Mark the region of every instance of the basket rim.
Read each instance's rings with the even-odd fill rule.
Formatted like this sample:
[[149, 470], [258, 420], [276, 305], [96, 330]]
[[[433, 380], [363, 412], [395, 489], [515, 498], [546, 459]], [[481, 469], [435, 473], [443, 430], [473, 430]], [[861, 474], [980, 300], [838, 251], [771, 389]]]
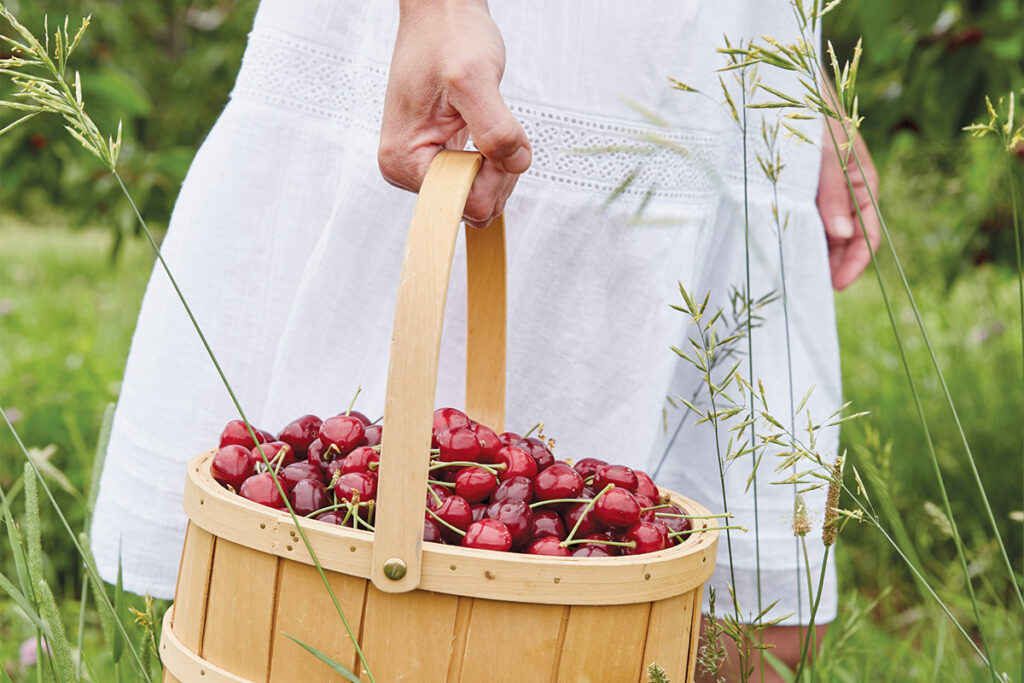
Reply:
[[[646, 602], [680, 595], [703, 586], [714, 570], [718, 537], [718, 530], [695, 531], [686, 541], [671, 548], [642, 555], [601, 558], [565, 558], [490, 551], [431, 543], [422, 543], [423, 570], [418, 589], [454, 595], [518, 602], [570, 605], [604, 605]], [[233, 494], [215, 481], [209, 469], [217, 448], [196, 456], [188, 465], [183, 506], [191, 522], [220, 539], [309, 565], [314, 564], [289, 515]], [[309, 519], [301, 524], [324, 569], [372, 580], [373, 533]], [[699, 504], [670, 490], [661, 489], [676, 505], [693, 514], [704, 515], [711, 513]], [[706, 530], [714, 520], [692, 520]]]

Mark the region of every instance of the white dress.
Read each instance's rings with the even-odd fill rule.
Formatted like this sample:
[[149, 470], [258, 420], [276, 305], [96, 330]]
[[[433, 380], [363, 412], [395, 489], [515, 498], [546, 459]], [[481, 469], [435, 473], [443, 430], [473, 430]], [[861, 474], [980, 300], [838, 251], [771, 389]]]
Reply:
[[[738, 128], [722, 106], [716, 70], [726, 62], [715, 50], [725, 34], [734, 42], [764, 35], [790, 41], [797, 32], [787, 0], [671, 3], [631, 2], [552, 3], [541, 0], [491, 0], [491, 12], [507, 44], [503, 94], [533, 143], [533, 162], [507, 205], [509, 265], [508, 427], [523, 430], [541, 420], [563, 458], [595, 456], [656, 471], [658, 482], [720, 511], [721, 489], [712, 430], [685, 417], [665, 397], [690, 396], [700, 385], [694, 370], [669, 349], [691, 334], [685, 315], [669, 308], [680, 301], [678, 282], [726, 307], [730, 287], [744, 287], [743, 148]], [[324, 416], [343, 410], [358, 385], [361, 411], [382, 413], [392, 313], [404, 240], [415, 197], [382, 181], [375, 159], [386, 80], [398, 19], [397, 2], [262, 0], [232, 98], [196, 156], [181, 191], [162, 250], [251, 420], [272, 432], [307, 411]], [[111, 436], [92, 529], [92, 544], [102, 576], [115, 579], [120, 555], [126, 590], [171, 598], [186, 521], [181, 505], [185, 462], [212, 445], [235, 409], [160, 268], [149, 282], [133, 341]], [[838, 355], [825, 237], [815, 203], [820, 153], [814, 146], [779, 137], [785, 167], [778, 188], [779, 209], [791, 217], [783, 235], [796, 399], [816, 384], [809, 407], [815, 416], [828, 415], [840, 402]], [[755, 547], [760, 546], [763, 604], [779, 599], [774, 616], [793, 614], [790, 624], [809, 613], [792, 530], [793, 488], [768, 484], [780, 478], [769, 459], [759, 474], [759, 528], [755, 539], [749, 457], [732, 462], [725, 475], [730, 509], [751, 532], [732, 534], [736, 587], [744, 614], [757, 612]], [[772, 187], [757, 168], [761, 115], [750, 110], [748, 148], [753, 296], [780, 289], [778, 240], [771, 221]], [[763, 380], [777, 415], [788, 412], [789, 388], [781, 304], [773, 304], [753, 334], [754, 376]], [[461, 405], [464, 341], [464, 258], [458, 249], [448, 305], [437, 405]], [[716, 577], [719, 613], [729, 611], [726, 544], [723, 533]], [[829, 621], [835, 614], [834, 573], [829, 571], [818, 620]], [[797, 91], [788, 74], [762, 71], [761, 78], [782, 90]], [[669, 76], [688, 82], [710, 97], [670, 89]], [[822, 453], [835, 453], [838, 435], [834, 430], [819, 437]], [[813, 577], [820, 568], [820, 541], [811, 533]], [[812, 518], [821, 521], [822, 494], [808, 497]], [[632, 172], [636, 180], [610, 204], [609, 195]], [[819, 141], [821, 122], [803, 121], [805, 134]], [[649, 145], [652, 134], [672, 145]]]

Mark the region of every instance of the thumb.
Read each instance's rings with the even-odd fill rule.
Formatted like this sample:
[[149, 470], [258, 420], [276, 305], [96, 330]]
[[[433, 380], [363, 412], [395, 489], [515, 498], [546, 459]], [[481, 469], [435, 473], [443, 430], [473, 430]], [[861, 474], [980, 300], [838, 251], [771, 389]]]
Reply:
[[532, 160], [532, 152], [525, 131], [504, 102], [496, 85], [479, 85], [471, 89], [457, 90], [450, 93], [450, 102], [463, 118], [475, 145], [488, 160], [502, 171], [511, 174], [521, 174], [528, 169]]

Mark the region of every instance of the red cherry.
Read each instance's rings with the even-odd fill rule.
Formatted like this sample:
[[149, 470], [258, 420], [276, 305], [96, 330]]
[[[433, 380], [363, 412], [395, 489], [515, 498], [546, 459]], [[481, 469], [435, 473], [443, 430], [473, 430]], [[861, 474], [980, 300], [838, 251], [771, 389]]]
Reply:
[[344, 500], [351, 502], [357, 495], [359, 503], [375, 499], [377, 486], [377, 479], [371, 474], [360, 472], [346, 474], [342, 474], [334, 486], [335, 495], [339, 501]]
[[242, 420], [238, 419], [227, 423], [220, 436], [219, 448], [222, 448], [228, 445], [240, 445], [250, 449], [257, 443], [262, 443], [267, 440], [261, 430], [253, 426], [253, 431], [256, 435], [256, 439], [255, 443], [248, 429]]
[[516, 433], [512, 432], [504, 432], [498, 435], [498, 438], [503, 447], [507, 446], [511, 446], [522, 440], [523, 437]]
[[593, 476], [597, 469], [602, 466], [607, 465], [606, 461], [594, 458], [585, 458], [576, 462], [573, 466], [575, 470], [579, 473], [581, 477], [585, 480]]
[[306, 458], [309, 445], [317, 438], [322, 422], [320, 418], [314, 415], [307, 414], [291, 422], [282, 429], [277, 436], [277, 440], [282, 441], [289, 444], [294, 452], [297, 459], [301, 460]]
[[594, 544], [583, 544], [572, 552], [572, 557], [613, 557], [613, 552], [609, 549], [614, 546]]
[[325, 470], [328, 463], [333, 461], [335, 453], [332, 452], [330, 459], [324, 459], [327, 446], [321, 439], [317, 438], [311, 442], [307, 450], [307, 462], [318, 466]]
[[366, 426], [364, 430], [364, 437], [362, 445], [371, 446], [375, 446], [380, 445], [382, 434], [382, 426], [378, 424], [371, 424], [373, 425]]
[[593, 510], [599, 521], [607, 526], [627, 528], [631, 527], [640, 521], [640, 506], [635, 496], [624, 488], [613, 487], [596, 500]]
[[341, 457], [328, 462], [325, 467], [321, 468], [323, 472], [323, 479], [328, 483], [334, 481], [335, 476], [339, 476], [344, 467], [346, 457]]
[[373, 448], [364, 446], [355, 449], [346, 456], [341, 467], [341, 471], [345, 474], [352, 472], [371, 472], [370, 463], [374, 463], [379, 462], [380, 456]]
[[537, 464], [533, 457], [525, 451], [513, 446], [508, 446], [499, 450], [495, 456], [495, 464], [506, 464], [505, 470], [499, 470], [499, 478], [503, 481], [515, 476], [523, 476], [531, 480], [537, 475]]
[[318, 479], [304, 479], [297, 482], [288, 496], [296, 516], [306, 516], [319, 509], [327, 507], [329, 503], [324, 484]]
[[532, 542], [527, 549], [528, 554], [550, 556], [569, 557], [571, 553], [569, 549], [560, 545], [560, 540], [554, 536], [546, 536], [537, 539]]
[[451, 495], [449, 489], [446, 487], [435, 484], [429, 484], [426, 496], [426, 504], [429, 509], [436, 510], [443, 500]]
[[356, 417], [341, 415], [326, 419], [322, 424], [319, 433], [320, 440], [328, 447], [334, 445], [342, 455], [348, 454], [362, 441], [365, 432], [363, 422]]
[[636, 493], [640, 496], [646, 496], [652, 500], [661, 500], [661, 494], [650, 475], [642, 470], [632, 470], [636, 477]]
[[215, 480], [222, 484], [231, 486], [236, 492], [244, 481], [254, 473], [255, 464], [249, 450], [243, 446], [237, 445], [230, 445], [220, 448], [213, 458], [211, 464], [211, 473]]
[[584, 539], [596, 541], [593, 543], [586, 543], [580, 544], [581, 547], [592, 546], [599, 547], [605, 550], [611, 556], [617, 556], [621, 554], [620, 546], [611, 545], [604, 542], [614, 540], [610, 534], [606, 533], [597, 533], [588, 535]]
[[549, 510], [534, 511], [533, 522], [531, 530], [531, 535], [534, 539], [538, 539], [548, 536], [557, 538], [560, 541], [566, 539], [566, 530], [561, 518], [556, 512]]
[[490, 428], [482, 424], [474, 423], [470, 428], [476, 436], [480, 444], [480, 449], [479, 462], [490, 464], [494, 462], [494, 455], [505, 445], [499, 439], [498, 435]]
[[346, 413], [340, 413], [339, 416], [345, 416], [354, 417], [360, 421], [364, 427], [371, 425], [371, 421], [368, 416], [363, 413], [355, 410], [351, 410]]
[[315, 520], [337, 525], [341, 525], [344, 521], [345, 515], [344, 511], [332, 510], [318, 515]]
[[528, 504], [533, 501], [533, 485], [531, 480], [526, 477], [519, 476], [515, 476], [502, 481], [491, 497], [491, 502], [497, 502], [512, 499], [521, 500]]
[[239, 495], [262, 505], [274, 508], [281, 508], [285, 504], [270, 473], [253, 474], [243, 482], [239, 489]]
[[584, 487], [584, 480], [573, 468], [562, 462], [557, 462], [539, 472], [534, 480], [534, 489], [535, 497], [539, 500], [547, 500], [567, 498], [578, 498]]
[[441, 534], [438, 528], [438, 525], [428, 519], [424, 519], [424, 527], [423, 540], [426, 542], [441, 543], [442, 539]]
[[480, 503], [471, 505], [472, 517], [473, 521], [478, 521], [486, 517], [486, 511], [489, 506], [484, 503]]
[[456, 409], [448, 407], [449, 408], [440, 408], [434, 411], [432, 432], [433, 434], [432, 447], [437, 449], [438, 445], [436, 438], [441, 433], [454, 428], [468, 428], [471, 424], [469, 417], [463, 412]]
[[627, 542], [635, 542], [635, 548], [623, 548], [624, 553], [629, 555], [644, 554], [661, 550], [671, 545], [667, 530], [664, 526], [653, 523], [641, 521], [631, 527], [622, 539]]
[[261, 443], [269, 442], [275, 440], [275, 436], [269, 432], [265, 430], [261, 429], [254, 429], [259, 437]]
[[455, 479], [455, 490], [456, 494], [463, 497], [470, 503], [478, 503], [488, 498], [496, 489], [498, 485], [496, 476], [480, 467], [465, 467], [457, 472]]
[[563, 519], [566, 529], [571, 531], [581, 517], [584, 517], [576, 532], [575, 537], [585, 536], [593, 533], [597, 533], [603, 530], [603, 526], [594, 513], [592, 509], [583, 516], [586, 509], [589, 503], [576, 503], [569, 505], [568, 509], [563, 513]]
[[288, 491], [292, 490], [299, 481], [308, 479], [322, 482], [321, 477], [322, 476], [320, 468], [316, 465], [305, 462], [297, 462], [286, 467], [278, 474], [282, 484]]
[[463, 547], [492, 550], [504, 552], [510, 550], [512, 543], [512, 537], [508, 529], [502, 522], [488, 518], [471, 522], [461, 543]]
[[481, 448], [480, 443], [474, 431], [468, 428], [458, 427], [437, 433], [436, 440], [440, 451], [439, 460], [443, 462], [453, 462], [460, 461], [475, 462], [479, 459]]
[[542, 440], [535, 437], [529, 437], [521, 440], [512, 445], [527, 451], [536, 461], [538, 473], [553, 464], [555, 461], [554, 457], [550, 450]]
[[531, 536], [533, 517], [532, 511], [525, 502], [517, 500], [506, 500], [499, 502], [493, 503], [487, 508], [486, 517], [503, 522], [512, 536], [513, 546], [517, 547], [525, 544], [530, 540]]
[[621, 465], [605, 465], [600, 467], [595, 471], [593, 485], [598, 491], [604, 488], [609, 484], [613, 484], [617, 487], [625, 489], [632, 493], [636, 493], [638, 482], [637, 477], [631, 468]]
[[[672, 532], [684, 532], [693, 529], [692, 520], [678, 516], [669, 516], [672, 515], [681, 515], [685, 514], [681, 509], [676, 506], [671, 506], [656, 510], [656, 520], [664, 524]], [[681, 536], [679, 540], [685, 540], [686, 536]], [[657, 513], [665, 513], [664, 515]]]
[[653, 508], [654, 504], [652, 500], [646, 496], [638, 494], [635, 496], [639, 505], [640, 505], [641, 511], [640, 520], [650, 522], [655, 521], [657, 509], [644, 509], [647, 508]]
[[[441, 504], [434, 509], [434, 514], [448, 524], [462, 531], [466, 530], [472, 522], [472, 511], [468, 502], [459, 495], [451, 495], [443, 500]], [[455, 541], [458, 534], [441, 524], [439, 529], [441, 536], [450, 541]]]
[[[290, 445], [282, 441], [268, 441], [252, 448], [251, 453], [253, 460], [257, 465], [264, 464], [263, 456], [265, 455], [268, 462], [272, 462], [281, 454], [281, 459], [278, 464], [278, 468], [283, 467], [296, 463], [296, 457]], [[282, 456], [281, 451], [286, 451]]]

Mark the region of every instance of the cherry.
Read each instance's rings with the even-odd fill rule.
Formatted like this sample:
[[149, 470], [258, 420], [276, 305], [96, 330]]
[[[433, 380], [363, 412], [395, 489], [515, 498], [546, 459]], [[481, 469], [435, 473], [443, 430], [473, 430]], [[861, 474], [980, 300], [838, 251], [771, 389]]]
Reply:
[[363, 422], [356, 417], [341, 415], [327, 419], [323, 422], [318, 435], [321, 441], [328, 446], [334, 445], [342, 455], [346, 455], [361, 443], [365, 432]]
[[576, 532], [576, 536], [585, 536], [590, 534], [599, 532], [603, 529], [603, 525], [597, 518], [592, 509], [584, 514], [589, 504], [587, 503], [576, 503], [570, 505], [563, 514], [563, 521], [567, 530], [572, 530], [580, 518], [583, 518]]
[[324, 480], [329, 483], [334, 480], [335, 476], [340, 476], [339, 473], [343, 470], [346, 459], [346, 457], [342, 457], [330, 461], [325, 467], [321, 468], [324, 473]]
[[496, 489], [498, 485], [498, 480], [492, 473], [482, 468], [474, 467], [463, 467], [455, 476], [455, 493], [464, 498], [470, 503], [478, 503], [488, 498]]
[[464, 547], [499, 551], [503, 552], [510, 550], [512, 543], [512, 536], [505, 524], [495, 519], [487, 518], [471, 522], [460, 544]]
[[[669, 516], [672, 515], [681, 515], [685, 514], [681, 509], [674, 505], [666, 508], [661, 508], [655, 511], [656, 515], [656, 520], [664, 524], [672, 532], [681, 532], [690, 531], [693, 527], [692, 520], [679, 516]], [[664, 516], [656, 513], [666, 513]], [[683, 539], [686, 537], [679, 537]]]
[[593, 512], [600, 522], [608, 526], [628, 528], [640, 521], [640, 506], [635, 496], [625, 489], [613, 487], [595, 501]]
[[428, 489], [426, 496], [426, 504], [429, 509], [436, 510], [437, 508], [445, 498], [449, 497], [450, 493], [449, 488], [435, 484], [428, 484]]
[[342, 474], [334, 486], [335, 495], [339, 501], [344, 500], [351, 502], [358, 496], [358, 502], [364, 502], [375, 499], [377, 486], [377, 480], [375, 476], [360, 471], [347, 474]]
[[426, 542], [441, 543], [442, 539], [440, 531], [437, 524], [436, 524], [431, 520], [425, 518], [424, 525], [423, 540]]
[[437, 436], [443, 432], [447, 431], [454, 428], [468, 428], [471, 424], [469, 417], [464, 413], [454, 408], [449, 407], [436, 409], [433, 414], [433, 425], [432, 430], [433, 436], [432, 445], [433, 449], [438, 447]]
[[615, 540], [609, 533], [597, 533], [588, 535], [584, 539], [595, 541], [594, 543], [582, 543], [579, 547], [585, 547], [590, 546], [603, 548], [610, 556], [617, 556], [621, 554], [621, 547], [607, 543], [605, 542]]
[[660, 491], [651, 478], [647, 473], [640, 470], [633, 470], [638, 482], [636, 492], [639, 495], [645, 496], [652, 501], [660, 501]]
[[285, 505], [270, 472], [249, 476], [241, 485], [239, 489], [239, 495], [259, 504], [274, 508], [280, 508]]
[[557, 462], [540, 471], [534, 480], [534, 494], [538, 500], [548, 500], [566, 498], [578, 498], [584, 487], [583, 478], [571, 467], [564, 463]]
[[471, 505], [472, 517], [473, 521], [478, 521], [486, 517], [486, 511], [489, 506], [484, 503], [480, 503]]
[[534, 511], [531, 531], [531, 535], [534, 539], [538, 539], [548, 536], [557, 538], [560, 541], [566, 539], [566, 530], [561, 518], [556, 512], [549, 510]]
[[541, 439], [534, 437], [528, 437], [517, 442], [513, 445], [527, 452], [533, 457], [536, 462], [538, 471], [541, 471], [553, 464], [555, 459], [549, 448]]
[[635, 548], [623, 548], [624, 553], [629, 555], [642, 554], [659, 551], [671, 545], [667, 530], [664, 526], [649, 522], [640, 521], [628, 530], [622, 540], [636, 543]]
[[512, 446], [508, 446], [499, 450], [495, 456], [495, 464], [506, 464], [505, 470], [499, 472], [499, 478], [503, 481], [515, 476], [523, 476], [531, 480], [537, 475], [537, 463], [531, 455], [522, 449]]
[[324, 484], [318, 479], [304, 479], [297, 482], [288, 497], [297, 516], [306, 516], [317, 510], [326, 507], [329, 503]]
[[533, 483], [529, 478], [520, 476], [514, 476], [501, 482], [491, 497], [491, 502], [497, 502], [512, 499], [521, 500], [528, 504], [533, 501]]
[[515, 444], [523, 439], [523, 437], [516, 433], [512, 432], [504, 432], [498, 435], [498, 438], [503, 447], [515, 445]]
[[440, 451], [439, 460], [443, 462], [454, 462], [458, 461], [475, 462], [479, 459], [481, 448], [480, 442], [473, 430], [467, 427], [456, 427], [443, 432], [439, 432], [435, 437]]
[[506, 500], [490, 504], [485, 514], [488, 518], [495, 519], [505, 524], [512, 537], [512, 541], [514, 548], [523, 545], [529, 541], [531, 537], [533, 518], [532, 511], [527, 504], [519, 500]]
[[308, 449], [311, 443], [317, 438], [322, 421], [318, 416], [307, 414], [291, 422], [282, 429], [276, 437], [278, 441], [282, 441], [290, 445], [297, 459], [301, 460], [306, 458]]
[[572, 551], [571, 556], [576, 557], [613, 557], [613, 551], [609, 548], [615, 547], [602, 544], [584, 544]]
[[296, 463], [296, 457], [290, 445], [282, 441], [268, 441], [252, 448], [251, 452], [254, 462], [258, 464], [264, 464], [263, 456], [265, 455], [268, 462], [272, 463], [281, 453], [281, 451], [285, 451], [277, 465], [278, 469]]
[[362, 445], [371, 446], [375, 446], [380, 445], [382, 436], [382, 426], [378, 424], [372, 424], [364, 428], [364, 436]]
[[594, 458], [585, 458], [576, 462], [573, 466], [575, 470], [579, 473], [581, 477], [585, 480], [591, 477], [599, 467], [607, 465], [606, 461]]
[[332, 510], [318, 515], [315, 520], [337, 525], [342, 525], [345, 518], [345, 513], [342, 511], [336, 510]]
[[359, 411], [354, 410], [350, 410], [344, 413], [341, 413], [337, 416], [345, 416], [354, 417], [360, 421], [364, 427], [369, 426], [371, 422], [370, 418], [363, 413]]
[[527, 549], [526, 553], [537, 555], [567, 557], [572, 554], [568, 548], [561, 546], [558, 538], [554, 536], [544, 536], [533, 541]]
[[609, 484], [613, 484], [617, 487], [626, 489], [632, 493], [636, 493], [638, 482], [637, 477], [631, 468], [621, 465], [605, 465], [600, 467], [595, 471], [593, 485], [596, 489], [600, 490], [604, 488]]
[[254, 473], [255, 464], [249, 450], [243, 446], [237, 445], [229, 445], [220, 448], [213, 458], [211, 464], [211, 473], [215, 480], [222, 484], [227, 485], [237, 491], [244, 481]]
[[490, 428], [485, 425], [474, 423], [470, 428], [476, 436], [480, 444], [480, 453], [478, 461], [489, 464], [493, 463], [495, 454], [505, 445], [499, 439], [498, 435]]
[[645, 495], [637, 494], [636, 498], [641, 509], [640, 520], [650, 522], [655, 521], [657, 509], [644, 509], [647, 508], [653, 508], [654, 504], [652, 500]]
[[[448, 524], [462, 531], [466, 531], [472, 522], [472, 511], [468, 502], [459, 495], [451, 495], [443, 500], [441, 504], [434, 509], [434, 514]], [[450, 541], [455, 541], [458, 534], [441, 524], [439, 531], [444, 538]]]
[[228, 445], [240, 445], [250, 449], [257, 443], [262, 443], [268, 440], [263, 432], [253, 425], [253, 431], [256, 435], [256, 439], [255, 443], [248, 429], [242, 420], [237, 419], [228, 422], [220, 436], [219, 448], [222, 448]]
[[379, 454], [372, 448], [367, 446], [362, 446], [356, 448], [345, 457], [341, 466], [341, 471], [346, 474], [352, 472], [371, 472], [370, 464], [379, 462], [380, 458]]
[[298, 462], [290, 465], [281, 470], [278, 476], [282, 484], [287, 491], [291, 491], [300, 480], [314, 480], [322, 482], [321, 477], [321, 471], [319, 467], [313, 464], [306, 462]]
[[326, 470], [327, 464], [333, 460], [335, 454], [332, 453], [330, 459], [324, 459], [327, 446], [321, 439], [317, 438], [311, 442], [307, 450], [307, 462], [314, 464]]

